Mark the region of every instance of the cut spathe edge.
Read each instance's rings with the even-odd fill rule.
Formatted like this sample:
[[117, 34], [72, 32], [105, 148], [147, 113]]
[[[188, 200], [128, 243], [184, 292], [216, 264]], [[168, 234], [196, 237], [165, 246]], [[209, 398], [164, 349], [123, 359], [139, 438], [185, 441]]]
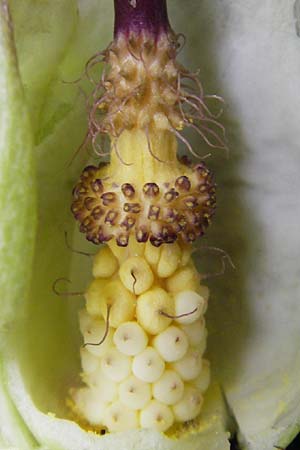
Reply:
[[12, 445], [23, 450], [30, 450], [36, 446], [37, 444], [33, 436], [26, 426], [22, 418], [19, 414], [7, 390], [5, 380], [5, 376], [2, 362], [0, 362], [0, 448], [3, 449], [8, 448], [12, 449]]
[[149, 430], [134, 430], [126, 432], [116, 433], [100, 436], [92, 432], [85, 431], [77, 424], [69, 420], [57, 418], [50, 412], [45, 414], [36, 408], [26, 388], [18, 363], [14, 360], [8, 359], [4, 362], [4, 369], [8, 392], [18, 411], [26, 424], [33, 434], [40, 445], [48, 446], [52, 449], [93, 450], [102, 449], [104, 445], [110, 449], [130, 450], [143, 448], [143, 450], [180, 450], [183, 446], [185, 450], [230, 450], [229, 433], [226, 429], [226, 414], [221, 392], [218, 385], [213, 385], [206, 394], [206, 405], [202, 413], [203, 421], [200, 432], [193, 431], [179, 439], [169, 438], [160, 433]]
[[300, 413], [300, 386], [299, 382], [300, 364], [296, 357], [290, 366], [289, 370], [283, 369], [273, 374], [240, 387], [238, 391], [229, 388], [225, 390], [226, 399], [232, 415], [236, 422], [238, 438], [239, 443], [242, 449], [249, 450], [273, 450], [277, 448], [285, 448], [289, 445], [300, 430], [300, 425], [299, 421]]

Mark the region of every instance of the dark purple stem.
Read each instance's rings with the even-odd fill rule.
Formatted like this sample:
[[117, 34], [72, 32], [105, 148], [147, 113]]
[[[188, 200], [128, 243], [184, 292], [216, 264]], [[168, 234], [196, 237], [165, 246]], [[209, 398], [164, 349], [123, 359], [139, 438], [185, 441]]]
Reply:
[[114, 0], [115, 10], [115, 18], [114, 35], [116, 36], [120, 33], [128, 34], [133, 31], [138, 34], [143, 31], [147, 31], [157, 37], [162, 32], [167, 32], [170, 28], [167, 12], [166, 0]]

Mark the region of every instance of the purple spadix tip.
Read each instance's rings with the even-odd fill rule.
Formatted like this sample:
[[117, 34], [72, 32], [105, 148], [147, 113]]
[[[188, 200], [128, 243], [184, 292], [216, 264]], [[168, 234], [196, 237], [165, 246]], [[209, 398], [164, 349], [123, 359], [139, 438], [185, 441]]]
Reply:
[[167, 32], [170, 28], [167, 12], [166, 0], [114, 0], [115, 10], [115, 18], [114, 35], [116, 36], [120, 33], [127, 34], [134, 32], [138, 34], [143, 31], [145, 31], [156, 36], [163, 32]]

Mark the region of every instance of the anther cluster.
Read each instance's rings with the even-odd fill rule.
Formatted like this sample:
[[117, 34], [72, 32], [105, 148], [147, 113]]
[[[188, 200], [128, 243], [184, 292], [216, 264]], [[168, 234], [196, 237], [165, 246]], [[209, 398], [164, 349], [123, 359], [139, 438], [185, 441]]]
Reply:
[[190, 246], [174, 244], [170, 246], [165, 244], [158, 248], [148, 243], [131, 245], [131, 253], [113, 243], [102, 248], [94, 258], [93, 271], [94, 279], [85, 293], [86, 307], [80, 311], [80, 328], [85, 343], [81, 350], [82, 379], [86, 386], [73, 391], [73, 411], [95, 428], [103, 431], [114, 432], [140, 428], [150, 428], [164, 433], [174, 424], [193, 420], [199, 415], [203, 401], [203, 393], [208, 387], [210, 375], [209, 362], [202, 357], [206, 347], [207, 332], [203, 315], [207, 307], [208, 289], [200, 284], [200, 278], [190, 259]]
[[79, 182], [73, 190], [73, 202], [71, 208], [74, 216], [80, 223], [80, 231], [86, 234], [88, 240], [96, 244], [106, 242], [114, 238], [119, 246], [127, 246], [130, 234], [134, 234], [138, 242], [145, 242], [149, 239], [154, 246], [159, 246], [164, 243], [174, 243], [178, 237], [185, 242], [193, 242], [197, 237], [202, 236], [210, 222], [215, 209], [215, 185], [211, 174], [204, 164], [200, 163], [191, 168], [186, 168], [186, 175], [174, 177], [161, 184], [151, 181], [145, 183], [141, 186], [130, 183], [119, 184], [115, 181], [101, 178], [101, 170], [94, 166], [89, 166], [84, 169]]

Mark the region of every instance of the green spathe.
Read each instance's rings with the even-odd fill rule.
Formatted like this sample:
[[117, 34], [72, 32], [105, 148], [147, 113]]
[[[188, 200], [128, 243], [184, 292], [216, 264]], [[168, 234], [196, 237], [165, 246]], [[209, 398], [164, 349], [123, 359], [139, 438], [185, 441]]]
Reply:
[[[183, 52], [187, 66], [197, 69], [200, 65], [205, 91], [222, 93], [228, 104], [226, 119], [231, 151], [229, 161], [219, 156], [209, 164], [214, 165], [219, 187], [219, 208], [210, 242], [229, 251], [236, 266], [235, 273], [228, 271], [224, 277], [211, 282], [213, 293], [209, 308], [209, 358], [236, 421], [241, 445], [248, 450], [272, 450], [274, 444], [286, 446], [297, 432], [300, 415], [299, 350], [299, 287], [297, 267], [299, 260], [299, 177], [296, 169], [299, 164], [298, 134], [299, 62], [299, 39], [294, 28], [293, 1], [275, 0], [271, 3], [254, 0], [245, 6], [245, 1], [227, 2], [206, 0], [202, 2], [173, 0], [169, 9], [174, 29], [185, 32], [188, 43]], [[80, 300], [54, 297], [51, 285], [56, 278], [70, 276], [75, 290], [84, 289], [86, 280], [92, 275], [89, 260], [71, 253], [64, 244], [64, 231], [73, 234], [73, 220], [69, 211], [71, 189], [83, 166], [85, 151], [68, 167], [69, 160], [84, 136], [85, 124], [84, 101], [76, 86], [62, 83], [77, 78], [89, 57], [110, 42], [112, 26], [112, 6], [110, 0], [62, 0], [37, 2], [13, 0], [11, 4], [16, 34], [16, 40], [26, 101], [21, 88], [9, 29], [1, 2], [0, 52], [1, 132], [0, 146], [1, 256], [1, 317], [4, 360], [1, 381], [1, 447], [67, 449], [85, 448], [170, 449], [222, 450], [228, 448], [226, 423], [220, 392], [212, 390], [207, 399], [206, 409], [208, 428], [182, 442], [166, 441], [157, 433], [142, 431], [100, 438], [83, 431], [75, 424], [47, 416], [48, 410], [64, 417], [64, 394], [79, 370], [78, 359], [79, 340], [76, 331], [76, 310]], [[36, 212], [39, 218], [34, 265], [31, 264]], [[30, 111], [34, 143], [27, 115], [27, 107]], [[33, 274], [28, 304], [25, 298]], [[37, 186], [34, 182], [34, 165], [37, 169]], [[12, 333], [16, 339], [7, 340]], [[82, 239], [76, 245], [82, 248]]]

